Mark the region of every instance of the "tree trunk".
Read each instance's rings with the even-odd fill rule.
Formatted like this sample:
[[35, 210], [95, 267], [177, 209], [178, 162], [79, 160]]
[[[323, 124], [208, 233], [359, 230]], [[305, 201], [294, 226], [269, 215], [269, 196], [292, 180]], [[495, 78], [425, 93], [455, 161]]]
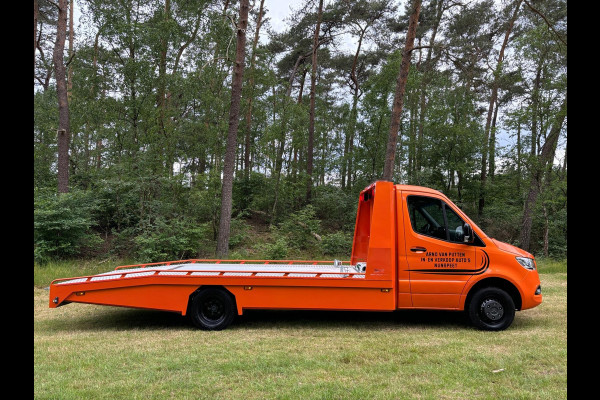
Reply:
[[[170, 155], [171, 152], [170, 147], [171, 146], [168, 139], [166, 109], [166, 70], [168, 45], [167, 36], [167, 32], [162, 32], [162, 37], [160, 40], [160, 56], [158, 66], [158, 83], [156, 101], [158, 116], [157, 124], [163, 140], [165, 141], [163, 145], [159, 144], [164, 152], [164, 165], [166, 176], [172, 176], [173, 170], [172, 161]], [[170, 0], [166, 0], [164, 8], [164, 18], [165, 26], [170, 18]]]
[[[306, 57], [301, 55], [298, 58], [296, 62], [291, 75], [289, 79], [289, 83], [284, 100], [284, 107], [282, 118], [282, 127], [279, 145], [275, 160], [276, 170], [276, 181], [273, 206], [272, 205], [271, 221], [275, 220], [281, 179], [281, 172], [283, 164], [283, 158], [287, 129], [287, 121], [288, 115], [285, 109], [285, 105], [288, 104], [289, 98], [291, 94], [292, 86], [299, 66], [301, 62]], [[303, 74], [301, 79], [297, 103], [299, 104], [302, 102], [302, 95], [306, 73], [306, 69], [303, 67]], [[275, 100], [275, 95], [272, 96]]]
[[544, 203], [543, 207], [544, 221], [544, 225], [543, 246], [543, 253], [545, 257], [548, 257], [549, 253], [548, 251], [549, 247], [549, 218], [547, 206]]
[[564, 178], [565, 174], [566, 176], [567, 166], [567, 157], [568, 141], [565, 145], [565, 152], [563, 164], [561, 173], [561, 177]]
[[406, 174], [408, 183], [413, 185], [414, 179], [414, 175], [416, 160], [416, 125], [416, 110], [415, 97], [412, 102], [409, 106], [409, 118], [408, 141], [408, 157], [407, 172]]
[[444, 0], [438, 0], [435, 5], [436, 13], [435, 23], [433, 27], [426, 58], [424, 65], [423, 77], [421, 83], [420, 102], [419, 107], [420, 111], [419, 116], [419, 122], [417, 136], [417, 144], [415, 158], [416, 156], [415, 167], [416, 183], [420, 183], [420, 174], [422, 163], [424, 127], [425, 123], [425, 117], [427, 105], [426, 100], [427, 87], [429, 84], [431, 79], [429, 71], [433, 70], [433, 65], [431, 65], [431, 60], [435, 41], [443, 13], [444, 9]]
[[490, 138], [490, 133], [493, 109], [497, 99], [499, 84], [499, 80], [502, 69], [504, 54], [515, 21], [517, 17], [522, 0], [518, 0], [517, 2], [503, 41], [498, 58], [496, 68], [494, 72], [494, 77], [492, 85], [492, 92], [490, 98], [484, 134], [484, 140], [482, 152], [482, 157], [480, 181], [480, 189], [478, 209], [478, 216], [481, 217], [483, 211], [485, 200], [485, 188], [487, 176], [486, 172], [488, 167], [487, 162], [487, 158], [490, 146], [489, 142]]
[[66, 69], [64, 63], [64, 47], [66, 39], [68, 4], [67, 0], [59, 0], [58, 7], [57, 31], [55, 45], [53, 55], [53, 60], [56, 83], [59, 116], [58, 133], [58, 193], [67, 193], [69, 189], [69, 112], [68, 97], [66, 77]]
[[493, 184], [495, 169], [495, 161], [496, 139], [496, 124], [499, 105], [497, 100], [496, 103], [492, 120], [492, 123], [490, 131], [490, 139], [489, 144], [490, 142], [489, 157], [489, 171], [488, 173]]
[[[73, 55], [74, 35], [73, 11], [74, 7], [74, 0], [70, 0], [69, 11], [69, 38], [68, 55], [70, 59]], [[72, 75], [73, 71], [71, 62], [69, 63], [67, 84], [68, 90], [68, 100], [71, 101], [72, 91]]]
[[248, 21], [249, 0], [240, 0], [239, 20], [237, 28], [237, 39], [236, 56], [233, 73], [230, 110], [229, 113], [229, 125], [224, 166], [221, 197], [221, 210], [216, 252], [218, 258], [224, 258], [228, 256], [232, 205], [233, 172], [234, 168], [237, 144], [237, 133], [239, 121], [240, 106], [245, 57], [246, 30]]
[[521, 125], [520, 121], [519, 121], [517, 129], [517, 193], [521, 193], [521, 181], [522, 177], [521, 166], [521, 150], [522, 152], [521, 145]]
[[[364, 36], [369, 27], [368, 23], [361, 31], [358, 42], [357, 47], [353, 61], [350, 77], [352, 82], [353, 100], [347, 136], [345, 141], [343, 165], [345, 166], [347, 161], [347, 188], [351, 189], [352, 182], [353, 162], [353, 148], [357, 119], [358, 119], [357, 106], [360, 89], [360, 85], [356, 71], [357, 69], [358, 60]], [[342, 189], [344, 189], [344, 179], [342, 176]]]
[[400, 125], [400, 119], [403, 107], [404, 95], [407, 80], [410, 66], [410, 60], [416, 34], [417, 25], [421, 7], [421, 0], [413, 0], [412, 8], [404, 50], [402, 56], [400, 71], [398, 76], [392, 111], [391, 120], [388, 138], [383, 175], [382, 180], [393, 181], [393, 176], [396, 148], [398, 133]]
[[354, 141], [356, 129], [356, 125], [358, 117], [357, 105], [359, 96], [358, 93], [359, 89], [357, 85], [353, 95], [353, 100], [351, 112], [350, 117], [350, 128], [348, 134], [348, 145], [347, 154], [348, 158], [347, 163], [347, 189], [350, 190], [352, 186], [353, 160], [353, 155]]
[[542, 148], [541, 153], [537, 158], [533, 160], [531, 183], [524, 207], [522, 219], [522, 227], [520, 237], [520, 247], [529, 252], [530, 244], [533, 213], [537, 200], [538, 196], [542, 189], [542, 179], [546, 168], [551, 168], [555, 152], [556, 147], [563, 122], [566, 116], [567, 108], [567, 98], [566, 94], [559, 111], [555, 117], [551, 130]]
[[38, 17], [39, 9], [38, 0], [34, 0], [34, 57], [34, 80], [35, 78], [35, 56], [37, 45], [37, 31]]
[[[95, 36], [94, 47], [93, 66], [94, 76], [95, 82], [92, 88], [92, 95], [96, 98], [97, 86], [96, 82], [98, 78], [97, 66], [98, 52], [98, 47], [99, 37], [103, 28], [101, 26]], [[98, 171], [101, 167], [102, 157], [102, 140], [99, 136], [96, 141], [96, 159], [95, 164]], [[103, 87], [100, 93], [100, 98], [103, 99], [105, 98], [105, 88]]]
[[255, 32], [254, 39], [252, 46], [252, 52], [250, 66], [249, 77], [250, 95], [247, 102], [247, 110], [245, 118], [246, 125], [245, 134], [244, 157], [244, 176], [247, 181], [249, 179], [250, 169], [251, 126], [252, 112], [252, 106], [254, 95], [254, 74], [256, 55], [256, 49], [259, 39], [259, 35], [262, 22], [264, 0], [261, 0], [259, 10]]
[[[297, 183], [297, 177], [299, 173], [301, 155], [302, 153], [300, 148], [299, 150], [299, 146], [297, 138], [293, 137], [292, 138], [293, 158], [291, 163], [292, 167], [291, 178], [292, 176], [292, 182]], [[298, 96], [298, 104], [301, 104], [302, 102], [305, 81], [308, 70], [307, 68], [304, 68], [300, 82], [300, 86]]]
[[541, 77], [541, 73], [543, 66], [544, 60], [540, 58], [537, 68], [536, 76], [534, 82], [532, 97], [532, 112], [531, 143], [531, 149], [530, 153], [532, 157], [536, 155], [536, 145], [538, 138], [538, 128], [537, 130], [538, 116], [539, 90]]
[[319, 0], [319, 4], [318, 13], [313, 42], [312, 57], [311, 85], [310, 98], [309, 127], [308, 145], [307, 154], [307, 173], [308, 179], [307, 179], [306, 202], [310, 201], [312, 194], [312, 182], [313, 162], [313, 158], [315, 114], [315, 90], [316, 82], [317, 60], [317, 51], [319, 43], [319, 34], [322, 17], [323, 0]]

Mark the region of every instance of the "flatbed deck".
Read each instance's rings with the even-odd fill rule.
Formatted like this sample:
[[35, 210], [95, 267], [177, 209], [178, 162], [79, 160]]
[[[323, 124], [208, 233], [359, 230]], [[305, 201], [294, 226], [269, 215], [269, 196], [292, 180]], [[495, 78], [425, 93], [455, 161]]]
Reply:
[[87, 283], [117, 279], [156, 276], [231, 276], [282, 277], [295, 278], [299, 277], [322, 278], [365, 278], [365, 263], [359, 263], [354, 266], [335, 260], [330, 265], [313, 263], [299, 264], [281, 263], [277, 264], [265, 263], [248, 263], [244, 261], [238, 262], [220, 263], [199, 262], [163, 265], [152, 265], [144, 264], [133, 266], [117, 267], [115, 270], [90, 276], [55, 280], [52, 284], [61, 285]]
[[[186, 316], [190, 296], [200, 287], [220, 286], [235, 295], [238, 314], [242, 314], [244, 309], [257, 308], [271, 308], [270, 303], [276, 304], [273, 308], [292, 308], [325, 309], [322, 304], [338, 309], [356, 310], [381, 307], [380, 298], [384, 289], [386, 299], [384, 309], [390, 309], [395, 306], [390, 291], [393, 284], [390, 280], [366, 274], [366, 262], [357, 262], [354, 266], [347, 261], [255, 260], [184, 260], [169, 262], [120, 266], [111, 271], [88, 276], [66, 278], [54, 280], [50, 286], [50, 307], [54, 308], [71, 302], [155, 309], [178, 312]], [[355, 300], [357, 295], [362, 296], [363, 301], [357, 304]], [[302, 299], [302, 307], [298, 307], [298, 299]]]

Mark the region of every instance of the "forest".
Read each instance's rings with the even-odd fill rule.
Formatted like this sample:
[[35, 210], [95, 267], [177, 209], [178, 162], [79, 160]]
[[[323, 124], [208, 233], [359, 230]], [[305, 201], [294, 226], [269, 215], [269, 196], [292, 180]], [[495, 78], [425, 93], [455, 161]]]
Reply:
[[289, 3], [283, 22], [268, 9], [282, 6], [271, 0], [34, 0], [34, 167], [34, 260], [40, 264], [59, 259], [116, 258], [147, 262], [197, 258], [280, 259], [349, 257], [359, 192], [377, 179], [430, 187], [445, 193], [490, 236], [520, 247], [539, 257], [566, 258], [567, 250], [567, 0], [297, 0]]

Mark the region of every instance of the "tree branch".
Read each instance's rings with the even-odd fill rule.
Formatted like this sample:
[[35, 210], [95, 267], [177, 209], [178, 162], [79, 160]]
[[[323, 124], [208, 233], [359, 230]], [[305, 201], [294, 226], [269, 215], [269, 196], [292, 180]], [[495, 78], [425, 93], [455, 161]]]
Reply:
[[418, 49], [433, 48], [433, 46], [429, 45], [424, 45], [422, 46], [416, 46], [412, 47], [409, 51], [418, 50]]
[[65, 64], [65, 68], [66, 66], [67, 68], [73, 59], [76, 53], [74, 50], [73, 52]]
[[58, 4], [55, 2], [51, 0], [46, 0], [46, 2], [54, 6], [59, 10], [60, 10], [60, 8], [59, 4]]
[[195, 38], [197, 34], [199, 27], [201, 19], [201, 16], [199, 15], [195, 25], [194, 30], [188, 41], [185, 42], [180, 48], [177, 54], [172, 72], [173, 75], [177, 70], [180, 58], [183, 52], [191, 43]]
[[39, 76], [35, 76], [35, 79], [41, 84], [39, 85], [45, 86], [45, 84]]
[[539, 11], [533, 7], [531, 5], [527, 0], [524, 0], [525, 4], [535, 13], [539, 15], [546, 23], [549, 28], [558, 38], [566, 47], [567, 45], [566, 41], [561, 37], [561, 36], [553, 27], [543, 14]]

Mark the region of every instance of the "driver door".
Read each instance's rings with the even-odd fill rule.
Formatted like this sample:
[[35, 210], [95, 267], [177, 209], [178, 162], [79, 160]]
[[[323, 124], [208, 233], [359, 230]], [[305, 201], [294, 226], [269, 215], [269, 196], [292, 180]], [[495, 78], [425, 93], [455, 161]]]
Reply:
[[405, 206], [405, 227], [404, 231], [406, 251], [413, 307], [444, 309], [458, 309], [460, 295], [466, 283], [476, 268], [475, 257], [476, 247], [468, 244], [464, 243], [463, 227], [464, 223], [457, 213], [440, 197], [431, 194], [403, 191], [402, 195]]

